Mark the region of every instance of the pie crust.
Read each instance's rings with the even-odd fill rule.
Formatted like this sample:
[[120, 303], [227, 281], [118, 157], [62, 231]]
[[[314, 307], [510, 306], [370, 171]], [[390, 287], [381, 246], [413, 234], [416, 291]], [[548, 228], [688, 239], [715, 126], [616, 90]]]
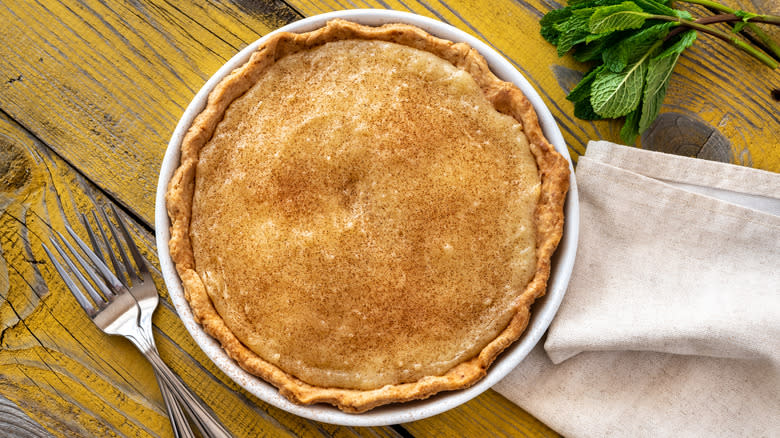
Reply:
[[[222, 80], [209, 95], [207, 106], [196, 118], [182, 142], [180, 164], [169, 184], [166, 199], [171, 225], [170, 251], [195, 318], [241, 367], [276, 386], [284, 396], [297, 403], [330, 403], [347, 412], [359, 413], [384, 404], [426, 398], [438, 392], [468, 387], [480, 379], [497, 356], [521, 336], [528, 322], [532, 303], [545, 293], [552, 256], [562, 235], [564, 203], [569, 181], [569, 165], [544, 137], [532, 105], [515, 85], [497, 79], [478, 52], [465, 44], [439, 39], [414, 26], [399, 24], [370, 27], [338, 19], [330, 21], [322, 28], [304, 34], [278, 33], [262, 44], [246, 63]], [[537, 170], [538, 186], [532, 194], [535, 201], [531, 211], [531, 237], [535, 242], [535, 257], [522, 285], [514, 291], [507, 309], [503, 309], [496, 333], [478, 343], [476, 351], [467, 351], [468, 357], [458, 357], [442, 371], [420, 375], [412, 370], [421, 366], [399, 363], [397, 370], [388, 370], [389, 376], [375, 376], [362, 382], [354, 377], [366, 372], [361, 368], [341, 380], [315, 366], [312, 370], [278, 354], [269, 353], [264, 342], [282, 342], [251, 331], [253, 306], [273, 305], [283, 309], [284, 303], [267, 300], [285, 294], [285, 290], [273, 289], [286, 280], [271, 284], [272, 295], [266, 295], [263, 302], [244, 297], [248, 293], [222, 290], [229, 283], [226, 279], [214, 280], [209, 267], [222, 263], [212, 251], [222, 251], [219, 257], [231, 253], [218, 243], [198, 236], [220, 236], [212, 233], [218, 212], [208, 221], [193, 213], [209, 207], [201, 207], [209, 198], [206, 192], [221, 189], [221, 184], [206, 179], [217, 166], [200, 159], [211, 155], [223, 127], [229, 124], [229, 106], [241, 100], [276, 63], [286, 57], [317, 50], [327, 44], [362, 44], [354, 41], [391, 43], [431, 54], [454, 66], [455, 71], [467, 74], [492, 106], [515, 125], [521, 144], [526, 144]], [[283, 346], [280, 351], [295, 351], [305, 355], [307, 350], [317, 353], [319, 338], [301, 345]], [[366, 296], [368, 304], [386, 306], [371, 315], [398, 315], [388, 307], [388, 299]], [[402, 328], [384, 335], [388, 345], [399, 346], [399, 333], [410, 334]], [[337, 357], [330, 359], [350, 361], [339, 348], [343, 341], [329, 346]], [[261, 271], [255, 278], [277, 278], [277, 272]], [[426, 306], [420, 298], [398, 306]], [[306, 282], [313, 273], [310, 269], [300, 274]], [[450, 329], [438, 327], [431, 339]], [[378, 329], [369, 327], [364, 332], [374, 336]], [[429, 308], [418, 316], [437, 320], [428, 314]], [[300, 318], [312, 319], [304, 308]], [[448, 304], [438, 302], [439, 309], [448, 310]], [[445, 292], [443, 296], [450, 300], [457, 295]], [[411, 355], [426, 351], [416, 346]], [[408, 320], [399, 318], [414, 326], [414, 314]], [[233, 263], [251, 263], [246, 257]], [[219, 157], [241, 155], [232, 151]], [[485, 307], [489, 308], [492, 299], [485, 299]], [[365, 278], [383, 278], [366, 273]], [[293, 301], [301, 298], [290, 291]], [[309, 213], [293, 210], [292, 215]], [[309, 261], [297, 260], [303, 267]], [[291, 160], [293, 166], [302, 162]]]

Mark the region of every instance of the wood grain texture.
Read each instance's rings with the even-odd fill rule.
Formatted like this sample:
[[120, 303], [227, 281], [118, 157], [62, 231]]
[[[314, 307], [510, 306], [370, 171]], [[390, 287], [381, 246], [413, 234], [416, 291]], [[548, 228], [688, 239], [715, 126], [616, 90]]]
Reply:
[[552, 438], [561, 437], [557, 433], [504, 397], [493, 390], [489, 390], [476, 398], [454, 409], [430, 418], [410, 423], [404, 424], [404, 428], [417, 437], [516, 437], [539, 438]]
[[[703, 158], [728, 157], [725, 161], [768, 170], [780, 171], [780, 103], [771, 97], [772, 90], [780, 88], [780, 72], [770, 70], [752, 58], [709, 36], [700, 36], [695, 45], [683, 55], [675, 71], [662, 112], [672, 115], [656, 123], [653, 135], [644, 135], [638, 142], [639, 147], [676, 153], [705, 150], [702, 154], [692, 154]], [[564, 98], [582, 76], [587, 67], [572, 60], [570, 56], [558, 57], [553, 46], [541, 39], [538, 21], [546, 12], [565, 3], [548, 0], [497, 0], [489, 2], [478, 0], [417, 1], [367, 0], [348, 2], [289, 0], [289, 4], [307, 16], [347, 7], [388, 8], [412, 12], [438, 19], [478, 37], [511, 61], [538, 91], [554, 115], [574, 158], [583, 153], [589, 140], [602, 139], [621, 143], [619, 132], [622, 123], [614, 121], [584, 121], [573, 117], [573, 105]], [[707, 137], [689, 137], [667, 132], [671, 120], [684, 121], [708, 131], [718, 133], [727, 141], [717, 153], [712, 153], [713, 144], [691, 144], [692, 141], [707, 142]], [[746, 10], [780, 13], [780, 3], [770, 0], [725, 0], [724, 3]], [[701, 12], [704, 8], [690, 7]]]
[[0, 395], [0, 428], [8, 438], [50, 438], [53, 436], [41, 426], [29, 417], [14, 404]]
[[[88, 212], [112, 202], [105, 194], [21, 127], [0, 112], [0, 237], [0, 393], [56, 437], [108, 436], [171, 436], [171, 431], [151, 367], [134, 347], [123, 338], [106, 336], [92, 323], [67, 290], [41, 248], [55, 230], [64, 233], [64, 223], [78, 224], [76, 212]], [[154, 316], [155, 334], [161, 356], [195, 393], [205, 401], [236, 436], [306, 436], [317, 437], [398, 436], [391, 428], [350, 428], [327, 425], [305, 420], [267, 405], [239, 388], [207, 359], [190, 337], [168, 300], [163, 286], [163, 299]], [[131, 231], [146, 257], [157, 267], [153, 234], [130, 216], [125, 216], [131, 224]], [[0, 418], [0, 427], [15, 420]], [[159, 273], [155, 272], [155, 281], [162, 285]]]
[[[0, 219], [2, 234], [2, 300], [0, 304], [0, 387], [3, 395], [57, 436], [70, 436], [108, 434], [124, 435], [139, 432], [164, 431], [167, 426], [158, 396], [151, 385], [149, 370], [141, 366], [142, 360], [127, 342], [107, 342], [66, 291], [47, 261], [40, 245], [52, 235], [50, 224], [63, 231], [63, 219], [76, 220], [74, 214], [64, 215], [64, 211], [74, 211], [73, 206], [86, 207], [95, 203], [96, 191], [65, 163], [54, 156], [23, 129], [4, 116], [0, 120], [0, 149], [9, 164], [2, 176], [2, 215]], [[140, 422], [139, 417], [149, 421]]]
[[93, 0], [43, 1], [13, 1], [0, 3], [0, 38], [3, 42], [0, 51], [0, 107], [68, 161], [76, 164], [94, 182], [134, 211], [148, 224], [152, 223], [155, 190], [159, 168], [168, 140], [184, 108], [210, 75], [239, 50], [262, 35], [299, 17], [280, 1], [259, 2], [249, 13], [238, 4], [198, 1], [104, 2]]
[[[700, 34], [695, 44], [683, 54], [672, 76], [661, 117], [642, 137], [642, 146], [646, 148], [738, 164], [778, 172], [780, 167], [780, 103], [772, 97], [772, 90], [780, 88], [780, 70], [771, 70], [753, 58], [710, 36]], [[780, 3], [761, 0], [751, 1], [731, 1], [723, 2], [740, 9], [780, 14]], [[692, 6], [688, 8], [698, 17], [711, 13], [700, 7]], [[768, 27], [763, 27], [779, 40], [777, 31]], [[723, 30], [729, 30], [724, 24]]]

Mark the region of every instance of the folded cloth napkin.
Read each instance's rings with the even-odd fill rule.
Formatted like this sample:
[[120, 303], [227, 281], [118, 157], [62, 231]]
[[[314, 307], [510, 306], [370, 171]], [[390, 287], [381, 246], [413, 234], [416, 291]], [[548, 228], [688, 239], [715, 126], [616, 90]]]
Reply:
[[780, 436], [780, 174], [731, 165], [641, 150], [603, 142], [591, 142], [576, 168], [581, 210], [578, 252], [568, 291], [542, 345], [538, 345], [521, 365], [493, 388], [566, 437], [645, 436], [759, 437]]

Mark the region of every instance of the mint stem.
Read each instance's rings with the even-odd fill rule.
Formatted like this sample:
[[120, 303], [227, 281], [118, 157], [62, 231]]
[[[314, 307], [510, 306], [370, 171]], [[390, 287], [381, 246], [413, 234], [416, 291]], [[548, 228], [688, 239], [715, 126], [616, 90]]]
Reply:
[[[740, 22], [744, 20], [731, 12], [726, 14], [718, 14], [713, 16], [703, 17], [695, 20], [696, 23], [705, 24], [711, 24], [725, 22]], [[772, 23], [774, 22], [764, 18], [763, 17], [765, 16], [757, 16], [749, 19], [749, 22]], [[780, 17], [775, 17], [779, 19]]]
[[[746, 27], [752, 31], [755, 35], [776, 57], [780, 58], [780, 46], [764, 31], [754, 24], [748, 22]], [[716, 2], [708, 0], [679, 0], [681, 1], [693, 4], [697, 4], [715, 10], [729, 14], [733, 14], [738, 11]], [[767, 22], [771, 24], [780, 24], [780, 17], [774, 16], [768, 16], [773, 18], [773, 20]]]
[[737, 11], [714, 1], [708, 0], [678, 0], [688, 3], [695, 4], [703, 6], [723, 12], [729, 13], [733, 13]]
[[[741, 40], [732, 34], [726, 33], [703, 24], [697, 23], [694, 21], [681, 19], [677, 17], [662, 15], [647, 14], [647, 19], [656, 19], [675, 22], [682, 26], [688, 27], [719, 38], [725, 41], [749, 54], [773, 69], [777, 68], [779, 64], [772, 58], [766, 54]], [[695, 0], [698, 1], [709, 1], [707, 0]]]
[[780, 16], [769, 15], [767, 14], [763, 14], [761, 15], [757, 15], [754, 17], [749, 18], [745, 20], [748, 24], [753, 23], [764, 23], [776, 25], [780, 25]]

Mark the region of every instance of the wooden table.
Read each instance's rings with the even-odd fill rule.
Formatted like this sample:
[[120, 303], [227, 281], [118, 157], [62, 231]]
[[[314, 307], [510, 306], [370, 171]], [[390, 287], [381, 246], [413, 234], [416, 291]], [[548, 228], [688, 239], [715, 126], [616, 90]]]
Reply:
[[[156, 263], [153, 222], [154, 202], [158, 172], [169, 136], [186, 105], [209, 76], [238, 50], [274, 29], [305, 16], [351, 7], [395, 8], [437, 18], [473, 34], [513, 61], [538, 89], [556, 117], [573, 156], [581, 155], [589, 139], [618, 140], [619, 123], [577, 121], [572, 115], [572, 105], [563, 98], [586, 68], [567, 57], [557, 58], [554, 48], [539, 37], [538, 19], [558, 3], [536, 0], [424, 0], [237, 0], [230, 2], [162, 0], [107, 2], [93, 0], [9, 1], [0, 5], [0, 291], [0, 432], [23, 436], [171, 436], [171, 430], [151, 368], [126, 340], [104, 335], [88, 319], [65, 288], [40, 248], [54, 230], [64, 231], [64, 217], [75, 224], [75, 209], [83, 211], [111, 203], [118, 205], [130, 221], [146, 255]], [[780, 74], [704, 35], [677, 65], [660, 120], [641, 140], [641, 146], [780, 172]], [[162, 288], [164, 299], [154, 318], [156, 338], [163, 358], [237, 436], [557, 436], [550, 429], [493, 391], [449, 412], [428, 419], [391, 427], [363, 428], [338, 427], [301, 419], [257, 400], [228, 379], [204, 355], [189, 336]], [[776, 0], [730, 0], [744, 9], [778, 13]]]

